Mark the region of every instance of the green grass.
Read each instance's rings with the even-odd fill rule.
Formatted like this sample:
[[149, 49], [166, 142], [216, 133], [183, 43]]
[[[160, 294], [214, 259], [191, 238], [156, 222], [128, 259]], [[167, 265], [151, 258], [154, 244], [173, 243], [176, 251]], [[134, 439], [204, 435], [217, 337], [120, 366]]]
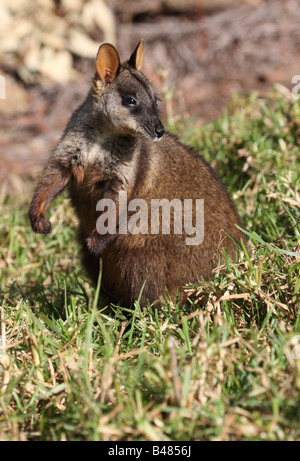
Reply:
[[176, 129], [183, 141], [195, 147], [221, 174], [236, 203], [249, 237], [249, 247], [239, 263], [228, 262], [221, 272], [217, 270], [214, 281], [191, 287], [197, 294], [197, 301], [187, 310], [166, 300], [160, 310], [142, 309], [138, 301], [131, 313], [119, 306], [108, 307], [98, 302], [98, 292], [91, 287], [79, 264], [79, 251], [75, 236], [76, 221], [67, 200], [59, 200], [51, 207], [53, 230], [49, 236], [32, 234], [26, 212], [31, 196], [2, 198], [0, 213], [1, 258], [0, 263], [1, 338], [0, 359], [0, 438], [6, 440], [185, 440], [300, 440], [300, 359], [295, 336], [300, 334], [300, 260], [299, 256], [300, 210], [299, 182], [300, 152], [300, 105], [275, 92], [265, 97], [235, 98], [229, 110], [216, 122], [197, 132], [190, 122], [178, 124]]

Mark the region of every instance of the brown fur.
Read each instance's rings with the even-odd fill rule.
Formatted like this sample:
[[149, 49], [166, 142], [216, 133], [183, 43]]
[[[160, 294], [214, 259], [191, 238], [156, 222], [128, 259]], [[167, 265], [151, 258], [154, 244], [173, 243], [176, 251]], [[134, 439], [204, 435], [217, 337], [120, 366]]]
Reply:
[[[181, 144], [176, 137], [164, 132], [157, 112], [155, 92], [144, 75], [139, 71], [143, 57], [143, 47], [141, 42], [135, 49], [128, 62], [121, 65], [116, 50], [110, 45], [101, 45], [96, 62], [97, 71], [90, 91], [85, 102], [74, 113], [61, 140], [53, 152], [39, 182], [29, 210], [29, 214], [34, 232], [50, 233], [51, 226], [45, 215], [50, 203], [66, 186], [79, 220], [79, 239], [82, 245], [82, 262], [93, 282], [97, 282], [99, 270], [99, 256], [103, 261], [102, 289], [113, 298], [131, 306], [139, 296], [145, 282], [141, 300], [143, 306], [148, 298], [152, 303], [166, 294], [166, 287], [174, 301], [179, 287], [181, 301], [185, 301], [185, 294], [181, 287], [204, 278], [210, 279], [225, 247], [230, 257], [235, 259], [236, 247], [228, 237], [227, 232], [239, 241], [243, 235], [237, 228], [239, 219], [229, 195], [218, 176], [204, 160], [191, 149]], [[200, 245], [190, 246], [185, 243], [186, 234], [131, 234], [99, 235], [96, 229], [96, 223], [100, 213], [96, 209], [97, 202], [104, 198], [111, 198], [117, 203], [119, 191], [126, 191], [128, 201], [137, 198], [146, 200], [149, 211], [151, 199], [204, 199], [204, 240]], [[171, 231], [175, 216], [171, 212]]]

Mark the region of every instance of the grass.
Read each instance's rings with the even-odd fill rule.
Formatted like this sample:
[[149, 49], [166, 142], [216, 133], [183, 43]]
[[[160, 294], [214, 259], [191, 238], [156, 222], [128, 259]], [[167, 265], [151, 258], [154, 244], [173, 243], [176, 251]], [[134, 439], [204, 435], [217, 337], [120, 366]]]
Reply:
[[190, 123], [178, 123], [176, 129], [183, 141], [195, 147], [221, 174], [236, 203], [249, 237], [249, 247], [238, 264], [228, 261], [224, 270], [216, 272], [214, 280], [191, 288], [197, 292], [197, 301], [188, 310], [166, 300], [161, 310], [142, 309], [138, 300], [130, 313], [119, 305], [108, 307], [98, 302], [98, 292], [91, 287], [80, 267], [75, 233], [76, 221], [66, 200], [58, 200], [51, 209], [53, 230], [49, 236], [33, 235], [26, 215], [30, 196], [17, 197], [7, 196], [1, 198], [0, 225], [1, 252], [0, 265], [1, 337], [0, 360], [0, 438], [4, 440], [68, 440], [149, 441], [238, 440], [300, 440], [300, 337], [300, 291], [299, 224], [300, 206], [299, 185], [300, 105], [278, 90], [263, 97], [235, 98], [229, 110], [220, 119], [197, 132]]

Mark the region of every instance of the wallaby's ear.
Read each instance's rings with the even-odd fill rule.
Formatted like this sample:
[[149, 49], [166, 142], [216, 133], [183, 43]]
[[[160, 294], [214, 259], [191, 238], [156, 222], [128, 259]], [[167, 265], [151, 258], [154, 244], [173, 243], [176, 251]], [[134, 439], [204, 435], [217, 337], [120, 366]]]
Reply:
[[142, 66], [143, 58], [143, 51], [144, 47], [143, 44], [143, 40], [141, 40], [138, 44], [131, 56], [128, 62], [129, 65], [138, 70], [140, 70]]
[[96, 61], [96, 68], [99, 75], [106, 86], [114, 80], [118, 74], [120, 66], [120, 59], [118, 53], [113, 45], [104, 43], [100, 46], [97, 54]]

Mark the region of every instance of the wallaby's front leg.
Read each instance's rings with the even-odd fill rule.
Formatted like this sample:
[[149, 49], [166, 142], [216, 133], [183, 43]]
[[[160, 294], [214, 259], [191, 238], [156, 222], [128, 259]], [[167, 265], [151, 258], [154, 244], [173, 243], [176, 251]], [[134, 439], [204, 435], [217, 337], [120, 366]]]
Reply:
[[62, 192], [67, 185], [71, 177], [71, 169], [57, 164], [54, 165], [50, 163], [45, 169], [39, 182], [28, 212], [32, 228], [37, 233], [41, 233], [48, 234], [51, 230], [51, 224], [45, 215], [53, 199], [61, 192]]

